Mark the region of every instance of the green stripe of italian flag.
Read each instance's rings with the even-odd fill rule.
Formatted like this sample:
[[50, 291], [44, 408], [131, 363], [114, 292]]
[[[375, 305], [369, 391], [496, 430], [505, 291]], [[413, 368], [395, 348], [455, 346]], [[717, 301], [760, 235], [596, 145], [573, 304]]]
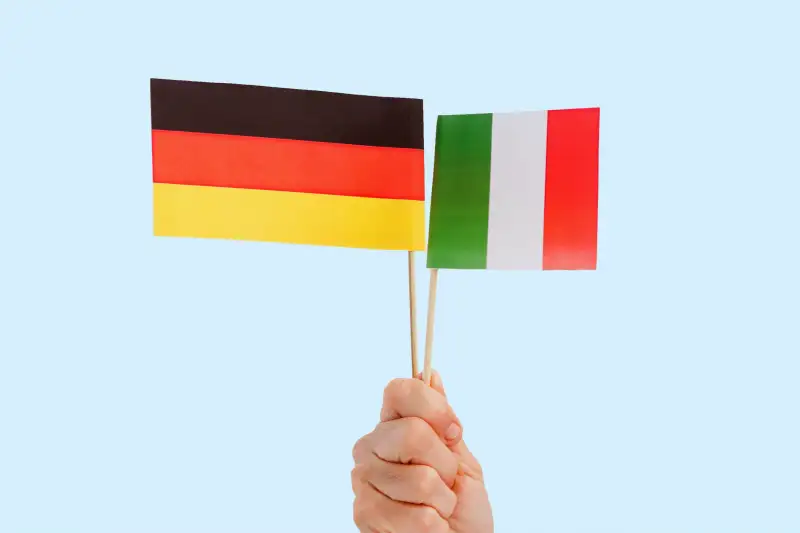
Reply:
[[439, 116], [437, 123], [433, 185], [429, 229], [428, 268], [479, 269], [587, 270], [596, 269], [597, 255], [599, 108], [531, 112]]

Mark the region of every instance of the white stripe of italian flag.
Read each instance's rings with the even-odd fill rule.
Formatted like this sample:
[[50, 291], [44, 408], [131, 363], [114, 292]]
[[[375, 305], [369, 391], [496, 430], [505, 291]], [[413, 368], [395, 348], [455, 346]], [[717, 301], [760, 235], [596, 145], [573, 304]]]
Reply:
[[599, 149], [599, 107], [550, 111], [440, 116], [437, 123], [433, 189], [431, 203], [428, 255], [428, 268], [575, 270], [596, 269], [597, 256], [598, 155]]

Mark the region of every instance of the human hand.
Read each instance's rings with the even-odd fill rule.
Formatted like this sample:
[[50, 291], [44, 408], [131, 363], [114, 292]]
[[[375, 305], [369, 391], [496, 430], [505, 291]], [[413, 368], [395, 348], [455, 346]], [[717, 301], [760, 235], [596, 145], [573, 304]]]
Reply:
[[429, 388], [419, 379], [395, 379], [386, 387], [380, 421], [374, 430], [360, 439], [353, 449], [355, 466], [352, 472], [352, 484], [355, 495], [354, 519], [361, 533], [493, 533], [493, 519], [487, 492], [484, 486], [482, 469], [463, 441], [461, 424], [447, 401], [440, 376], [434, 372]]

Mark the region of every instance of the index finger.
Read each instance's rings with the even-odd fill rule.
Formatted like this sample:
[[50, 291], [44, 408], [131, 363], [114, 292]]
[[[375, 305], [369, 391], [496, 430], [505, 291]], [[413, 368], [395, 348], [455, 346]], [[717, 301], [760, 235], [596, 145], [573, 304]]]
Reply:
[[381, 415], [382, 422], [411, 417], [419, 418], [427, 422], [449, 447], [461, 441], [462, 431], [461, 423], [444, 396], [439, 392], [417, 379], [395, 379], [389, 383], [384, 392], [384, 400]]

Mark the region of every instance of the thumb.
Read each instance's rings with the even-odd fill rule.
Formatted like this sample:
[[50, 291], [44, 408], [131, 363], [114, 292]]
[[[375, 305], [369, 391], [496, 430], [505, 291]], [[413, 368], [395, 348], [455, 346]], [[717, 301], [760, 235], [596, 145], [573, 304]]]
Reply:
[[[457, 454], [459, 458], [459, 474], [464, 475], [483, 482], [483, 472], [480, 464], [468, 448], [463, 439], [459, 439], [459, 441], [450, 446], [451, 450]], [[437, 371], [432, 370], [431, 379], [431, 387], [446, 398], [446, 394], [441, 376]], [[419, 373], [418, 379], [423, 380], [423, 373]]]
[[441, 376], [437, 371], [433, 370], [431, 378], [431, 386], [440, 393], [446, 398], [446, 394]]

